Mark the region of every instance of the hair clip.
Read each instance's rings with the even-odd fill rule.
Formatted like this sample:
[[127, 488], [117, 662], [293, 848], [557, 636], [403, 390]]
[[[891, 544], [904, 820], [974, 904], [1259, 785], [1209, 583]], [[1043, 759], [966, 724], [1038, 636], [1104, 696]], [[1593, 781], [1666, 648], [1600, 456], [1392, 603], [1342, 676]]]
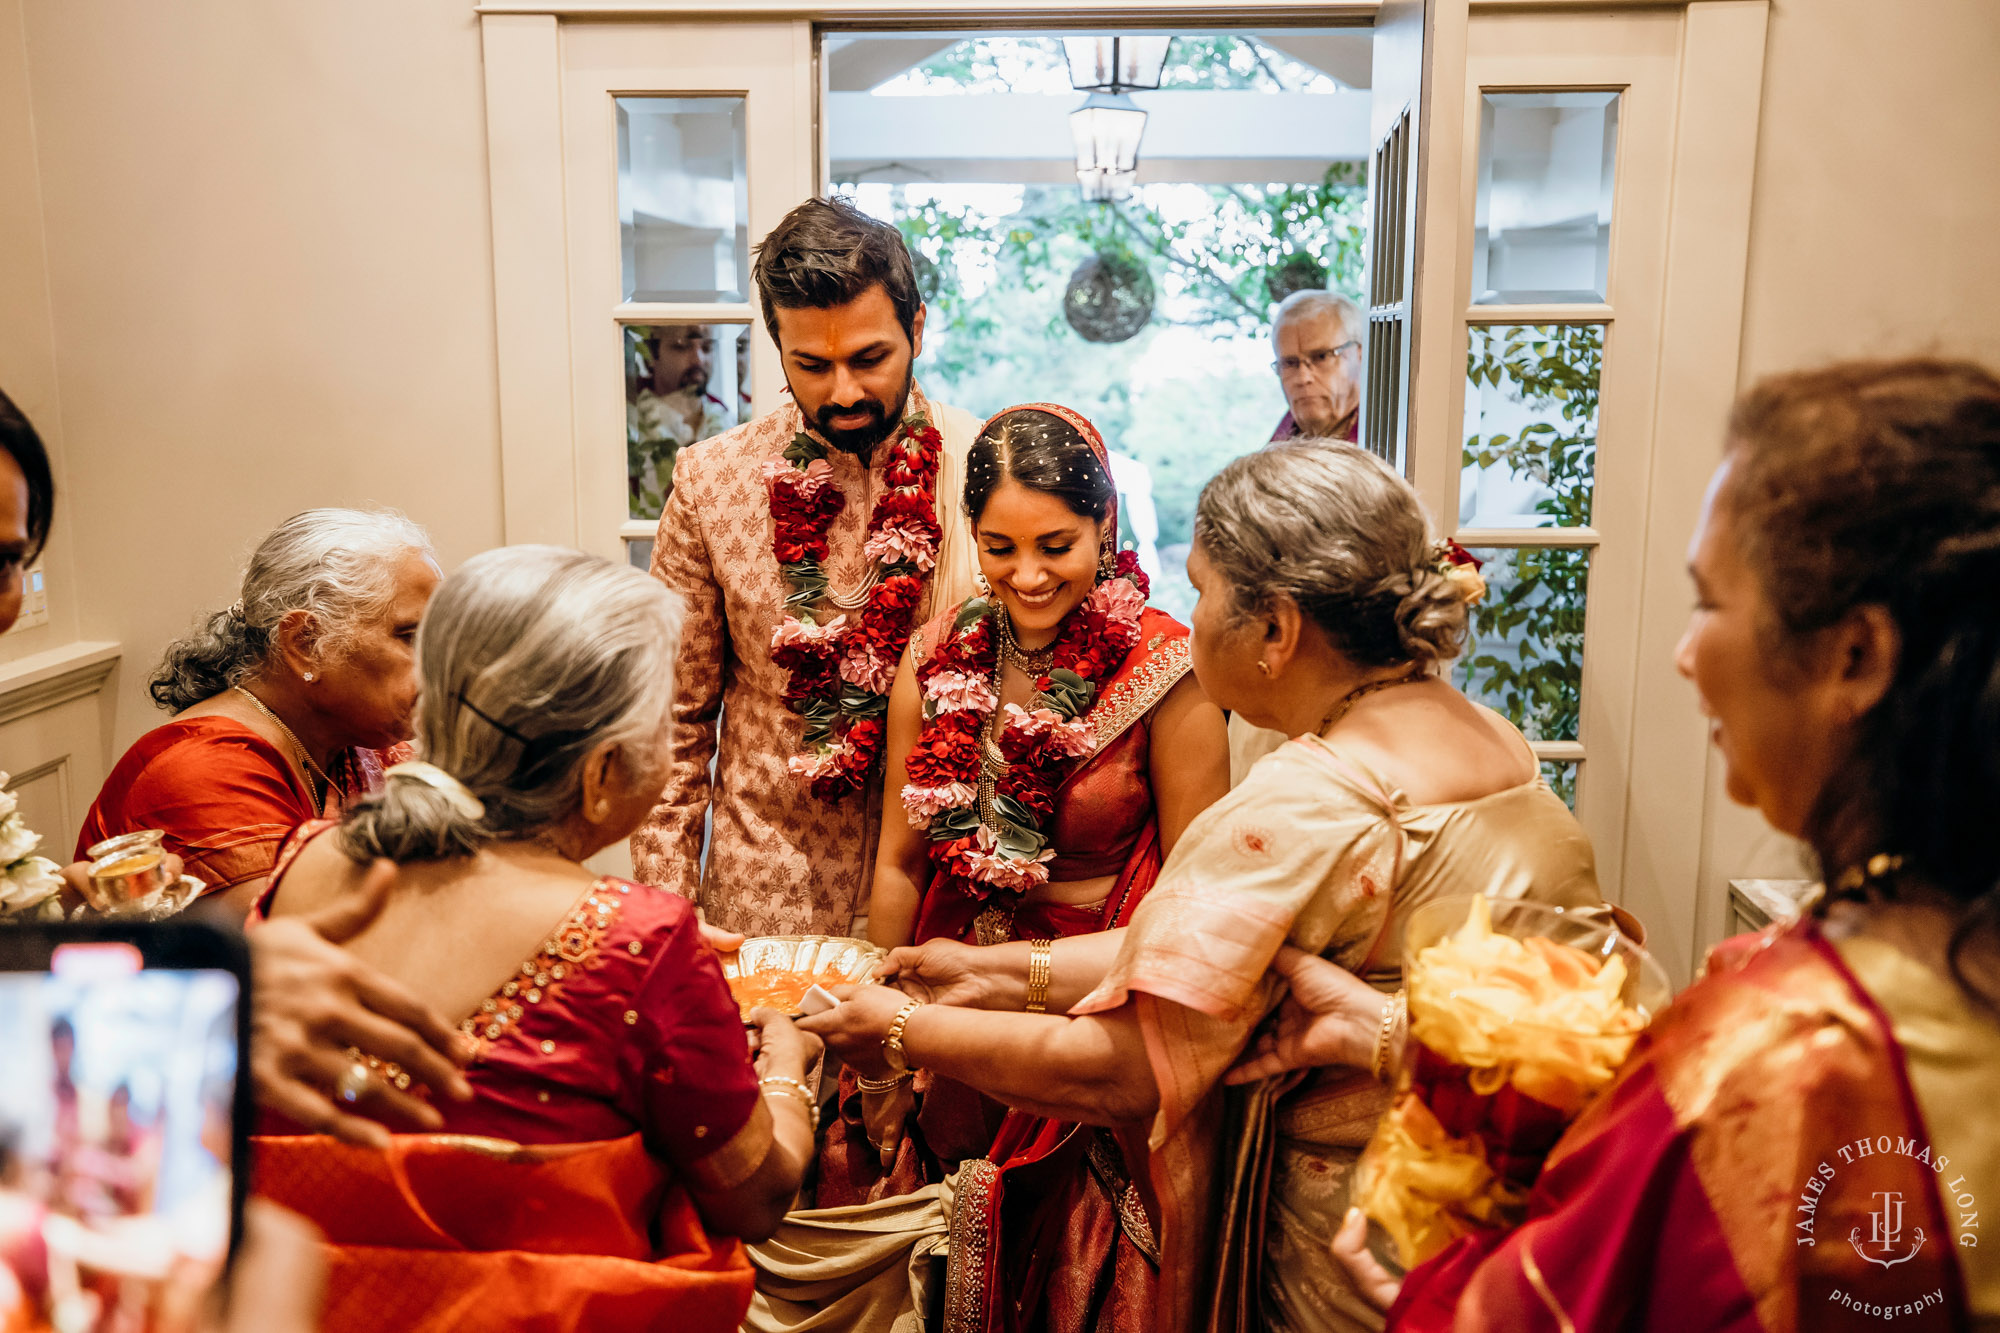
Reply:
[[423, 783], [441, 794], [459, 815], [475, 822], [481, 820], [485, 813], [484, 804], [459, 779], [429, 762], [413, 760], [399, 763], [385, 770], [385, 778], [403, 778]]

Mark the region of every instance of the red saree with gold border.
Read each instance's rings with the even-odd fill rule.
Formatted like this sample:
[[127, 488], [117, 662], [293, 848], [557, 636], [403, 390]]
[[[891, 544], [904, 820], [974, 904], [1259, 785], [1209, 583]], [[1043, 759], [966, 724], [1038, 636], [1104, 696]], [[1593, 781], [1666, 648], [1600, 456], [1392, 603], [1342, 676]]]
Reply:
[[1662, 1013], [1617, 1078], [1559, 1142], [1534, 1190], [1527, 1222], [1508, 1233], [1465, 1238], [1409, 1275], [1388, 1323], [1400, 1330], [1742, 1330], [1847, 1329], [1944, 1330], [1970, 1327], [1959, 1253], [1968, 1238], [1977, 1247], [1976, 1219], [1944, 1205], [1954, 1146], [1931, 1138], [1887, 1016], [1812, 920], [1719, 945], [1704, 976]]
[[329, 1271], [323, 1333], [386, 1329], [464, 1333], [614, 1329], [715, 1333], [736, 1329], [749, 1305], [753, 1276], [738, 1241], [707, 1236], [687, 1192], [635, 1134], [599, 1143], [535, 1146], [458, 1135], [398, 1135], [385, 1153], [311, 1136], [260, 1137], [257, 1142], [253, 1190], [306, 1216], [325, 1233]]
[[[1116, 1141], [1104, 1131], [1012, 1112], [962, 1085], [940, 1079], [927, 1088], [894, 1168], [880, 1176], [861, 1122], [858, 1088], [847, 1073], [841, 1085], [842, 1118], [823, 1146], [818, 1205], [823, 1208], [910, 1192], [958, 1168], [945, 1299], [946, 1330], [1135, 1330], [1150, 1327], [1158, 1266], [1151, 1226]], [[1116, 876], [1103, 903], [981, 902], [933, 883], [919, 902], [915, 940], [946, 938], [986, 945], [1021, 939], [1049, 940], [1123, 927], [1158, 877], [1161, 855], [1151, 784], [1149, 713], [1191, 668], [1188, 628], [1150, 607], [1142, 613], [1140, 643], [1101, 688], [1087, 716], [1097, 748], [1060, 783], [1049, 835], [1057, 856], [1050, 873], [1057, 882]], [[911, 641], [917, 661], [947, 632], [957, 608], [920, 628]]]

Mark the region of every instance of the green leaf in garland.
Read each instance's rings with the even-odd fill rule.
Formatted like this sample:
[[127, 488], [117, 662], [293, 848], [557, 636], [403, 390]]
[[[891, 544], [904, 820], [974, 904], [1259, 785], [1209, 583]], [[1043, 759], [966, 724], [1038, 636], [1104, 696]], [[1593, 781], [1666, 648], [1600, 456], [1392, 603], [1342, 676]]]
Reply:
[[856, 717], [874, 717], [886, 715], [889, 701], [887, 695], [877, 695], [851, 683], [843, 683], [841, 695], [841, 706], [849, 714]]
[[1067, 668], [1056, 668], [1049, 673], [1050, 687], [1042, 693], [1044, 699], [1057, 711], [1070, 718], [1081, 716], [1089, 708], [1098, 687]]
[[983, 597], [973, 597], [963, 604], [953, 620], [952, 635], [960, 634], [975, 622], [989, 614], [992, 609], [990, 602]]
[[1032, 858], [1040, 853], [1047, 844], [1048, 839], [1039, 833], [1015, 824], [1008, 824], [998, 833], [997, 842], [1000, 850], [1010, 855], [1024, 859]]
[[1013, 797], [997, 793], [992, 800], [994, 811], [1006, 822], [1018, 826], [1034, 827], [1035, 818], [1031, 810]]
[[980, 823], [977, 810], [969, 806], [944, 811], [935, 816], [928, 831], [928, 838], [933, 841], [948, 841], [975, 835]]
[[826, 457], [826, 448], [806, 432], [799, 432], [781, 454], [786, 460], [802, 470], [811, 462]]

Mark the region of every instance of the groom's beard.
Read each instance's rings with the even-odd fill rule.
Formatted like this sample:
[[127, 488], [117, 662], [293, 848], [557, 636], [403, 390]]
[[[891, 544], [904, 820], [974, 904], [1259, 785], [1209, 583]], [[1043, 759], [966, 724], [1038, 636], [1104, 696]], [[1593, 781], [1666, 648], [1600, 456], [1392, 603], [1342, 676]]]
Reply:
[[[899, 427], [907, 405], [913, 382], [913, 368], [907, 375], [893, 408], [878, 399], [865, 398], [855, 403], [822, 405], [812, 416], [812, 425], [832, 447], [867, 461], [875, 448]], [[830, 424], [835, 415], [864, 411], [870, 419], [865, 426], [837, 429]]]

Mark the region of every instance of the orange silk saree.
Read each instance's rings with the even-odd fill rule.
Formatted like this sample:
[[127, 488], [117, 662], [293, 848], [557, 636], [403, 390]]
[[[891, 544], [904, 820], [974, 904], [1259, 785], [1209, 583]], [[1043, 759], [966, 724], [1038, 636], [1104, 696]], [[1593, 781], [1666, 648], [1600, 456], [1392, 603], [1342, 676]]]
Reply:
[[323, 1333], [392, 1329], [413, 1333], [670, 1329], [675, 1333], [725, 1333], [738, 1327], [750, 1302], [753, 1278], [739, 1241], [708, 1236], [685, 1189], [634, 1135], [596, 1143], [527, 1147], [500, 1140], [451, 1135], [398, 1135], [385, 1153], [314, 1136], [266, 1136], [255, 1139], [254, 1191], [304, 1215], [325, 1233], [329, 1271]]

